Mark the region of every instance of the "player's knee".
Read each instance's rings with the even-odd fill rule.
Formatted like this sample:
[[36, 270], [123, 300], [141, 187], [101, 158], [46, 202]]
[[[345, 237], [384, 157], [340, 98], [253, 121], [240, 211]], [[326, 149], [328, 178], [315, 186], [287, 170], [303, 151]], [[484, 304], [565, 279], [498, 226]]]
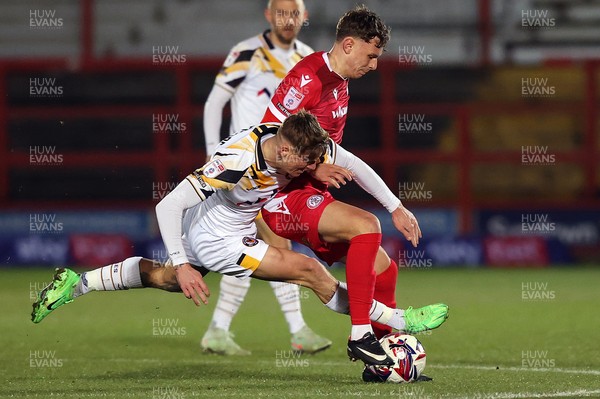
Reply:
[[381, 228], [380, 223], [376, 216], [368, 212], [362, 212], [354, 216], [356, 220], [352, 222], [353, 228], [353, 234], [356, 235], [372, 233], [381, 233]]
[[327, 273], [324, 267], [320, 262], [313, 258], [307, 257], [306, 256], [306, 260], [303, 265], [302, 269], [303, 275], [303, 279], [306, 281], [321, 281]]

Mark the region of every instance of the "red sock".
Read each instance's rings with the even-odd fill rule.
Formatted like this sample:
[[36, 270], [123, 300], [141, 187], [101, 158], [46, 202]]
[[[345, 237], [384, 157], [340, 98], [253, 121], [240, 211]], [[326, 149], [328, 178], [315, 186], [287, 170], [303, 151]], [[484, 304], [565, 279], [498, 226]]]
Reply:
[[[398, 271], [398, 267], [395, 261], [391, 260], [389, 267], [382, 273], [376, 276], [374, 299], [392, 308], [396, 308], [396, 288]], [[374, 333], [378, 339], [392, 332], [392, 328], [386, 325], [375, 322], [371, 322]]]
[[369, 233], [359, 235], [350, 240], [350, 244], [347, 257], [346, 268], [346, 275], [349, 301], [350, 313], [352, 325], [361, 325], [370, 323], [369, 315], [373, 297], [375, 285], [376, 275], [374, 268], [375, 259], [381, 242], [381, 233]]

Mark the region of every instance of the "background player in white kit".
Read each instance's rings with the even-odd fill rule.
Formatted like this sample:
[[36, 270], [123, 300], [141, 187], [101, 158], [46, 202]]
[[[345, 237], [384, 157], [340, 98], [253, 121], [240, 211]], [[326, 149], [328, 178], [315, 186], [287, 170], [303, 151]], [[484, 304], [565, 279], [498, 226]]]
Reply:
[[[271, 29], [239, 43], [233, 47], [216, 79], [204, 109], [204, 130], [207, 154], [212, 154], [219, 142], [223, 108], [231, 100], [231, 114], [230, 135], [259, 123], [279, 83], [293, 66], [305, 56], [313, 52], [311, 48], [296, 39], [307, 15], [303, 0], [270, 0], [265, 11], [265, 17], [270, 24]], [[239, 309], [250, 287], [250, 278], [241, 279], [225, 275], [221, 279], [219, 298], [209, 327], [201, 341], [204, 350], [216, 353], [230, 355], [247, 355], [251, 352], [241, 348], [234, 340], [229, 330], [233, 318]], [[302, 315], [299, 294], [299, 287], [288, 283], [270, 282], [288, 324], [291, 336], [292, 350], [313, 353], [326, 349], [331, 345], [331, 341], [316, 334], [307, 326]], [[270, 245], [281, 248], [292, 248], [289, 241], [277, 236], [259, 219], [257, 224], [260, 237]]]

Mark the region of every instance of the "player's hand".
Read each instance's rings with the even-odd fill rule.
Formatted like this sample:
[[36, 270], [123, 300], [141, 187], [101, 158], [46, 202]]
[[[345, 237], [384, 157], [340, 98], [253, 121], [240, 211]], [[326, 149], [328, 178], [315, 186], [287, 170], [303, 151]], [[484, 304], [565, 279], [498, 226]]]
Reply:
[[325, 183], [330, 184], [339, 189], [341, 184], [345, 185], [347, 181], [353, 180], [353, 173], [347, 169], [342, 167], [338, 165], [330, 164], [322, 164], [317, 165], [316, 169], [311, 173], [314, 178], [320, 181]]
[[196, 306], [200, 306], [201, 302], [208, 305], [208, 298], [210, 294], [208, 287], [204, 281], [201, 273], [192, 267], [188, 262], [175, 268], [177, 280], [182, 291], [187, 298], [193, 300]]
[[209, 153], [206, 157], [205, 164], [209, 162], [211, 158], [211, 156]]
[[418, 222], [412, 212], [411, 212], [403, 206], [401, 204], [392, 214], [392, 220], [396, 228], [403, 234], [406, 239], [412, 243], [413, 247], [417, 246], [422, 235]]

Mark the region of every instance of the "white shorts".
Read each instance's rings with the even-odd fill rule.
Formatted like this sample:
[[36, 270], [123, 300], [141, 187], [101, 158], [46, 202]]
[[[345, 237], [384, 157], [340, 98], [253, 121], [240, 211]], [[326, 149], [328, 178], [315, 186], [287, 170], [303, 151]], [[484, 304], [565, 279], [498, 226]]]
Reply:
[[203, 266], [210, 271], [237, 277], [248, 277], [256, 270], [263, 259], [269, 247], [265, 242], [256, 238], [256, 234], [224, 237], [219, 237], [206, 231], [196, 223], [193, 222], [193, 218], [184, 218], [184, 233], [182, 240], [187, 257], [192, 265]]

